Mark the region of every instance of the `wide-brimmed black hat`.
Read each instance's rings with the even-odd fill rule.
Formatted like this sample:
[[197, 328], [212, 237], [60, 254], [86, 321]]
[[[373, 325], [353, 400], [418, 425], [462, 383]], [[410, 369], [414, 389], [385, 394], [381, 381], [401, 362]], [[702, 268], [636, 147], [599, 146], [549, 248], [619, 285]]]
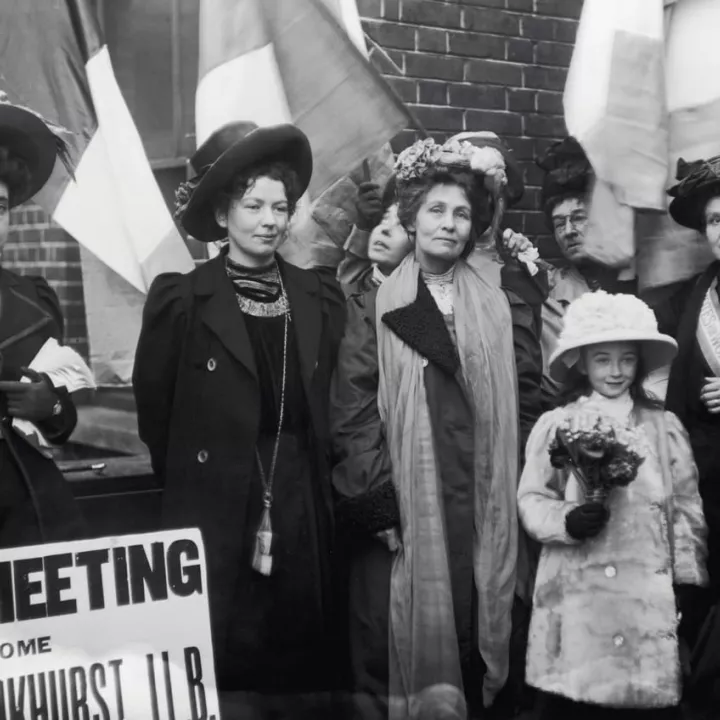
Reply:
[[217, 193], [225, 189], [238, 172], [261, 163], [276, 161], [289, 165], [296, 173], [300, 184], [298, 190], [301, 196], [309, 186], [313, 166], [312, 151], [307, 137], [301, 130], [290, 124], [262, 127], [250, 122], [235, 122], [226, 125], [213, 133], [198, 149], [191, 159], [191, 164], [196, 176], [182, 185], [176, 194], [177, 215], [186, 231], [196, 239], [206, 242], [210, 242], [226, 237], [227, 231], [216, 223], [214, 208]]
[[669, 212], [672, 218], [680, 225], [702, 232], [705, 228], [705, 220], [704, 213], [707, 203], [714, 197], [720, 196], [720, 156], [716, 156], [707, 160], [700, 160], [690, 163], [680, 159], [677, 166], [676, 178], [679, 182], [668, 190], [668, 194], [673, 198], [669, 206]]
[[585, 197], [589, 191], [594, 177], [592, 167], [583, 149], [574, 137], [568, 137], [550, 146], [544, 155], [536, 160], [536, 164], [545, 172], [541, 190], [541, 203], [546, 215], [550, 213], [553, 206], [564, 197], [575, 195], [579, 197]]
[[29, 183], [23, 183], [21, 187], [9, 187], [11, 207], [22, 204], [39, 192], [48, 181], [53, 171], [56, 159], [60, 157], [71, 172], [68, 148], [60, 134], [69, 132], [58, 126], [53, 125], [32, 110], [8, 102], [5, 94], [0, 91], [0, 146], [6, 148], [11, 155], [21, 160], [26, 165], [30, 175]]

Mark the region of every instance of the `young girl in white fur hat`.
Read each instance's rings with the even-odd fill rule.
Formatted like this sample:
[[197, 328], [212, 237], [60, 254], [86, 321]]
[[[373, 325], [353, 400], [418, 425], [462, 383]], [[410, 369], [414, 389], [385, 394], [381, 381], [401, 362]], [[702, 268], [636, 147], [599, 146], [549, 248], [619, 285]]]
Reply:
[[[681, 670], [678, 635], [692, 615], [688, 609], [696, 605], [698, 589], [706, 584], [706, 529], [697, 482], [697, 472], [686, 433], [680, 422], [643, 391], [642, 383], [649, 372], [671, 361], [677, 349], [674, 340], [659, 333], [653, 312], [641, 301], [630, 295], [610, 295], [602, 291], [583, 295], [569, 306], [557, 349], [550, 358], [550, 373], [565, 386], [565, 405], [543, 415], [529, 437], [518, 497], [519, 513], [527, 532], [543, 545], [535, 586], [527, 662], [527, 682], [541, 691], [538, 718], [581, 717], [585, 720], [608, 718], [677, 718], [681, 693]], [[636, 478], [626, 487], [614, 487], [605, 503], [587, 502], [575, 477], [551, 464], [549, 450], [561, 423], [575, 429], [592, 428], [600, 416], [607, 425], [635, 429], [636, 448], [643, 459]]]

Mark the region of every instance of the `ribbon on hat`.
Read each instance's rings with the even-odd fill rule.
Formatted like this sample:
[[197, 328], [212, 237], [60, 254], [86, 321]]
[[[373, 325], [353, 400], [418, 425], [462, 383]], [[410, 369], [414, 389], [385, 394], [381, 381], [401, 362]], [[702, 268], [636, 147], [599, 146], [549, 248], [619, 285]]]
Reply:
[[557, 187], [563, 190], [585, 192], [589, 177], [593, 174], [592, 167], [584, 151], [575, 138], [569, 137], [564, 140], [554, 144], [548, 149], [544, 156], [538, 159], [535, 164], [546, 172], [549, 181]]
[[195, 190], [211, 166], [210, 163], [201, 169], [195, 176], [186, 181], [181, 183], [175, 191], [174, 208], [173, 217], [180, 219], [186, 210], [192, 196]]
[[706, 160], [698, 160], [689, 163], [680, 157], [677, 164], [676, 179], [679, 181], [677, 185], [670, 189], [669, 193], [675, 197], [685, 197], [692, 194], [706, 185], [711, 183], [720, 181], [720, 155]]
[[72, 137], [74, 133], [62, 126], [48, 120], [39, 113], [29, 107], [17, 104], [10, 101], [5, 91], [0, 90], [0, 104], [12, 106], [30, 114], [39, 119], [48, 129], [55, 139], [56, 151], [57, 157], [60, 159], [71, 178], [75, 181], [74, 168], [74, 164], [70, 155], [70, 149], [68, 144], [62, 136]]

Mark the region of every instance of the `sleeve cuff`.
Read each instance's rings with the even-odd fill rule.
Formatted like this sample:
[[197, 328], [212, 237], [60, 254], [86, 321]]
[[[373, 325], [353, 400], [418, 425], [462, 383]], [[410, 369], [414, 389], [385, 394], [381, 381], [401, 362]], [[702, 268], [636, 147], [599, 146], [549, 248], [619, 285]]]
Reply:
[[347, 538], [354, 539], [373, 535], [400, 525], [400, 516], [395, 489], [391, 480], [387, 480], [374, 488], [360, 495], [350, 498], [344, 498], [338, 504], [336, 510], [336, 523], [339, 533]]

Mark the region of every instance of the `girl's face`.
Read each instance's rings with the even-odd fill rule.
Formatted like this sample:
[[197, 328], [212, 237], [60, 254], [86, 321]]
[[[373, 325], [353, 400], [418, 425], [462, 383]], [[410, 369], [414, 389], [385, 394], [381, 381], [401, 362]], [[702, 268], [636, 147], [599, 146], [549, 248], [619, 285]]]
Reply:
[[582, 349], [579, 370], [586, 375], [593, 390], [608, 398], [616, 398], [628, 391], [636, 377], [639, 356], [637, 344], [632, 342], [612, 342], [589, 346]]
[[407, 232], [398, 219], [398, 207], [396, 203], [388, 209], [379, 225], [373, 231], [369, 238], [368, 259], [379, 267], [383, 274], [389, 275], [396, 269], [411, 249], [411, 244]]
[[464, 189], [457, 185], [437, 184], [430, 189], [418, 211], [413, 229], [415, 233], [415, 251], [418, 262], [423, 270], [433, 273], [446, 272], [459, 258], [469, 240], [472, 226], [470, 202]]
[[247, 267], [262, 267], [271, 263], [276, 251], [285, 238], [289, 220], [289, 208], [285, 186], [281, 181], [265, 177], [257, 177], [250, 185], [242, 197], [231, 199], [227, 213], [216, 211], [216, 222], [228, 231], [230, 259]]

